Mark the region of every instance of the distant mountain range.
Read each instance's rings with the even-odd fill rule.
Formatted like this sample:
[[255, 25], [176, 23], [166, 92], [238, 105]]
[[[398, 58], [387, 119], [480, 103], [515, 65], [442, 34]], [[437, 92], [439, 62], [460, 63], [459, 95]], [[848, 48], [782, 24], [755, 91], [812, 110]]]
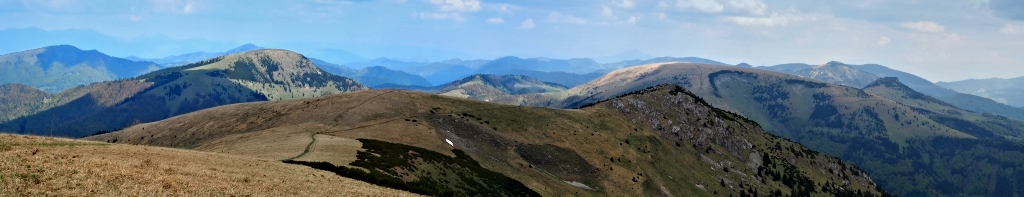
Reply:
[[[78, 137], [119, 129], [141, 122], [150, 122], [211, 107], [244, 102], [316, 97], [345, 92], [367, 90], [368, 88], [350, 79], [325, 72], [301, 55], [290, 51], [265, 49], [218, 57], [182, 66], [164, 69], [129, 79], [101, 82], [62, 91], [54, 95], [42, 95], [42, 100], [36, 91], [24, 90], [0, 95], [0, 100], [19, 100], [12, 109], [22, 113], [5, 114], [8, 120], [0, 123], [0, 130], [26, 134]], [[15, 85], [7, 85], [14, 89], [26, 89]]]
[[138, 62], [106, 55], [96, 50], [85, 51], [69, 45], [59, 45], [8, 54], [0, 56], [0, 84], [18, 83], [28, 85], [50, 93], [55, 93], [75, 86], [84, 85], [96, 82], [120, 79], [132, 77], [159, 69], [158, 65], [151, 62]]
[[392, 70], [382, 66], [372, 66], [359, 69], [354, 69], [344, 66], [331, 63], [315, 58], [310, 58], [311, 61], [319, 67], [330, 73], [355, 79], [357, 81], [363, 84], [371, 87], [388, 84], [415, 86], [431, 86], [431, 83], [421, 76], [407, 73], [402, 71]]
[[254, 50], [263, 49], [264, 48], [249, 43], [229, 50], [224, 52], [197, 52], [154, 59], [141, 58], [134, 56], [129, 56], [125, 58], [135, 61], [145, 61], [157, 63], [164, 67], [178, 66], [200, 61], [224, 55], [245, 52]]
[[1024, 77], [1016, 77], [1018, 78], [1004, 79], [995, 78], [987, 79], [973, 79], [949, 82], [942, 82], [936, 83], [940, 86], [954, 90], [958, 92], [975, 95], [991, 99], [1004, 104], [1017, 107], [1024, 107]]

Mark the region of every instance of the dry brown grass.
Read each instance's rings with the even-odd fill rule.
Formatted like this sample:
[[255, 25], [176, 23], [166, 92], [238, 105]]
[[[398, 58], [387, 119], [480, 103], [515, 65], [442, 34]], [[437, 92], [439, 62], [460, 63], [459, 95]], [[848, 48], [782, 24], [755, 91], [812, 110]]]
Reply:
[[195, 148], [194, 150], [240, 155], [269, 160], [283, 160], [291, 158], [302, 153], [311, 139], [309, 133], [294, 125], [288, 125], [287, 127], [279, 128], [274, 128], [261, 131], [228, 136], [214, 140], [208, 143]]
[[2, 134], [0, 138], [0, 195], [5, 196], [199, 196], [416, 196], [408, 192], [386, 188], [338, 176], [331, 173], [302, 166], [232, 155], [166, 148], [102, 143], [89, 141]]
[[309, 153], [294, 160], [305, 161], [323, 161], [331, 163], [335, 165], [342, 165], [346, 166], [357, 159], [356, 155], [358, 151], [362, 150], [362, 143], [357, 140], [327, 135], [319, 134], [315, 136], [317, 141], [312, 146]]

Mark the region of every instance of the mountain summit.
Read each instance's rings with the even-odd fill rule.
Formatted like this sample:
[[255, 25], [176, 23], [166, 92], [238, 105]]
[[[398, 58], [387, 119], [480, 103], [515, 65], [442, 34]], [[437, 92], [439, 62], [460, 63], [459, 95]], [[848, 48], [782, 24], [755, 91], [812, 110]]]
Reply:
[[95, 50], [82, 50], [76, 47], [68, 45], [57, 45], [25, 51], [7, 54], [0, 56], [0, 80], [0, 84], [17, 83], [28, 85], [50, 93], [55, 93], [71, 87], [102, 81], [133, 77], [159, 68], [156, 64], [149, 62], [138, 62], [120, 58], [112, 57]]
[[0, 130], [22, 133], [76, 137], [123, 128], [138, 122], [150, 122], [211, 107], [244, 102], [316, 97], [339, 93], [369, 89], [351, 79], [324, 72], [302, 55], [291, 51], [272, 49], [264, 49], [218, 57], [183, 66], [164, 69], [126, 80], [104, 82], [73, 88], [57, 94], [50, 101], [41, 101], [41, 107], [18, 118], [0, 124]]

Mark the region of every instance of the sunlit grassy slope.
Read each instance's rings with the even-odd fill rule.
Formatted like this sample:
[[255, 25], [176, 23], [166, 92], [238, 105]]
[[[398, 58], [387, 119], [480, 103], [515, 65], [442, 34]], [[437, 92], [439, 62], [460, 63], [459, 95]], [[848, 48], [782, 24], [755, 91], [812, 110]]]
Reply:
[[377, 186], [306, 167], [242, 156], [157, 147], [102, 143], [100, 142], [20, 135], [0, 134], [0, 193], [4, 196], [417, 196], [406, 192]]

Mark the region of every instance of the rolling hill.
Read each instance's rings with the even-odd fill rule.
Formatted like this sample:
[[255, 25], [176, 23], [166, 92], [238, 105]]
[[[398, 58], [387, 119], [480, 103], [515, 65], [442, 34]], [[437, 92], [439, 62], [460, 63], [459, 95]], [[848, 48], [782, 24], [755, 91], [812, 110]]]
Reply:
[[534, 102], [546, 102], [552, 100], [541, 93], [556, 92], [567, 90], [568, 88], [562, 85], [543, 81], [523, 75], [506, 75], [476, 74], [463, 79], [451, 82], [434, 88], [436, 93], [441, 95], [513, 105], [539, 105]]
[[0, 123], [0, 131], [28, 134], [76, 137], [120, 129], [136, 123], [156, 121], [177, 115], [217, 106], [245, 102], [314, 97], [369, 89], [350, 79], [328, 73], [320, 69], [300, 54], [283, 50], [265, 49], [223, 56], [183, 66], [168, 68], [129, 79], [95, 83], [66, 90], [45, 101], [40, 101], [42, 107], [12, 120]]
[[95, 50], [84, 51], [69, 45], [57, 45], [25, 51], [7, 54], [0, 56], [0, 80], [0, 84], [18, 83], [28, 85], [52, 94], [73, 87], [90, 83], [134, 77], [161, 68], [150, 62], [138, 62], [109, 56]]
[[301, 166], [234, 155], [166, 148], [103, 143], [89, 141], [19, 135], [0, 134], [0, 189], [4, 195], [21, 196], [150, 196], [157, 195], [180, 196], [248, 196], [252, 195], [293, 196], [418, 196], [404, 191], [386, 188]]
[[[814, 150], [836, 155], [863, 168], [874, 176], [883, 189], [902, 196], [946, 196], [969, 195], [1000, 196], [1024, 193], [1024, 187], [1018, 187], [1023, 181], [1018, 174], [1024, 173], [1024, 162], [1021, 141], [1020, 122], [996, 116], [970, 113], [912, 90], [906, 85], [883, 81], [873, 89], [863, 90], [795, 76], [755, 69], [684, 63], [670, 63], [641, 66], [618, 70], [588, 83], [565, 91], [562, 107], [576, 107], [655, 84], [670, 83], [685, 87], [715, 106], [741, 114], [757, 122], [770, 132], [804, 144]], [[992, 169], [1001, 170], [997, 174]]]
[[661, 85], [625, 94], [575, 110], [512, 106], [399, 90], [374, 90], [312, 98], [221, 106], [156, 122], [136, 125], [120, 131], [89, 137], [97, 141], [184, 148], [286, 161], [373, 180], [393, 180], [392, 185], [418, 185], [427, 188], [471, 195], [506, 196], [520, 195], [567, 196], [707, 196], [823, 195], [876, 196], [881, 194], [866, 173], [833, 157], [810, 150], [790, 141], [766, 133], [754, 123], [740, 116], [714, 108], [680, 87], [673, 85]]

